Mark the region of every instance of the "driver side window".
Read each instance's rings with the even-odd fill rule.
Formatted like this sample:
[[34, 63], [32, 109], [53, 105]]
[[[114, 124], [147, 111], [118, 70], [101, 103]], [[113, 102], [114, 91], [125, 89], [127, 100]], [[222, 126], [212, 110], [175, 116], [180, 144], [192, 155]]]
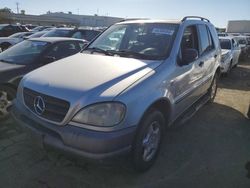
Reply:
[[185, 29], [181, 43], [181, 50], [182, 52], [186, 49], [190, 48], [195, 49], [198, 51], [199, 51], [198, 45], [198, 41], [197, 32], [196, 26], [189, 26]]

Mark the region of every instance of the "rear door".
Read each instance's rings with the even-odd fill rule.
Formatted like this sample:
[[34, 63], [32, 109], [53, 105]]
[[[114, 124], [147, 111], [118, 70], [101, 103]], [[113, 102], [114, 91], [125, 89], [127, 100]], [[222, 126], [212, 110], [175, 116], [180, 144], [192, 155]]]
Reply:
[[204, 24], [199, 24], [198, 27], [199, 38], [200, 44], [200, 50], [199, 48], [200, 54], [200, 58], [199, 65], [200, 67], [203, 71], [202, 79], [200, 87], [200, 94], [205, 94], [210, 86], [211, 82], [213, 78], [213, 71], [216, 61], [217, 55], [218, 57], [217, 52], [215, 49], [215, 47], [213, 39], [210, 31], [208, 27]]

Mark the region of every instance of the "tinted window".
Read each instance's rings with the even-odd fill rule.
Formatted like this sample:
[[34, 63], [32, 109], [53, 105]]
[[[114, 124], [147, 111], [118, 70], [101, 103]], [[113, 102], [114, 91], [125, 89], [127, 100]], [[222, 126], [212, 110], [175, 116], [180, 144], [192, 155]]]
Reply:
[[209, 42], [209, 50], [215, 49], [214, 48], [214, 43], [212, 39], [211, 33], [208, 27], [206, 26], [208, 34]]
[[201, 54], [205, 53], [205, 52], [209, 51], [210, 47], [209, 36], [208, 38], [208, 33], [207, 29], [205, 25], [198, 25], [200, 38], [200, 46]]
[[229, 39], [220, 39], [220, 44], [222, 49], [231, 49], [231, 43]]
[[54, 45], [53, 46], [45, 56], [49, 56], [55, 58], [53, 59], [58, 60], [60, 59], [74, 54], [80, 51], [81, 49], [78, 43], [77, 43], [73, 41], [68, 41], [70, 42], [61, 42]]
[[101, 32], [97, 31], [92, 31], [90, 30], [88, 31], [89, 30], [85, 31], [83, 35], [83, 39], [88, 40], [86, 41], [91, 41]]
[[7, 26], [3, 28], [3, 30], [8, 31], [13, 31], [13, 28], [11, 26]]
[[28, 41], [24, 41], [12, 47], [1, 53], [0, 54], [0, 60], [7, 62], [16, 64], [20, 64], [25, 65], [33, 62], [36, 57], [44, 50], [49, 43], [41, 41], [30, 41], [26, 40]]
[[59, 29], [55, 29], [53, 30], [52, 30], [43, 35], [43, 37], [68, 37], [72, 31], [73, 30], [65, 30]]
[[217, 31], [216, 31], [215, 27], [211, 26], [213, 25], [208, 25], [208, 29], [211, 34], [212, 39], [214, 46], [215, 49], [218, 49], [219, 47], [219, 39], [217, 35]]
[[72, 38], [82, 39], [83, 37], [81, 32], [78, 31], [76, 32], [72, 35]]
[[239, 44], [246, 44], [246, 41], [244, 39], [240, 39], [239, 41], [238, 39]]

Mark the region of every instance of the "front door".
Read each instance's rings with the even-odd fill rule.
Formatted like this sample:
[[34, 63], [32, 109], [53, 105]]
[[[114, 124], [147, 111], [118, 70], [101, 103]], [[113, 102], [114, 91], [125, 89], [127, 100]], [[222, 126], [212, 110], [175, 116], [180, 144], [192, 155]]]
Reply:
[[[201, 59], [199, 56], [198, 59], [193, 62], [192, 62], [187, 65], [181, 65], [177, 67], [177, 71], [178, 73], [173, 80], [173, 84], [175, 89], [175, 93], [174, 95], [176, 108], [175, 113], [175, 117], [179, 116], [179, 115], [194, 103], [200, 97], [202, 90], [201, 85], [204, 73], [204, 62], [203, 64], [204, 59]], [[195, 49], [199, 52], [199, 40], [197, 28], [194, 24], [193, 26], [188, 26], [184, 31], [184, 33], [182, 39], [180, 50], [180, 56], [182, 56], [181, 53], [186, 49], [190, 48]]]

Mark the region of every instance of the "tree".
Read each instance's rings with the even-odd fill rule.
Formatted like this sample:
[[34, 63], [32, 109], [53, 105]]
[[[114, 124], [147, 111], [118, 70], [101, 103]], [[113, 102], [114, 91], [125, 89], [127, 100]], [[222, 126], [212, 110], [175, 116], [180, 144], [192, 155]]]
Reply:
[[0, 13], [4, 13], [11, 14], [12, 12], [10, 8], [4, 7], [6, 8], [1, 8], [0, 11]]
[[0, 11], [0, 23], [10, 23], [11, 21], [10, 16], [11, 18], [10, 14], [11, 16], [12, 12], [10, 8], [4, 7], [6, 8], [1, 8]]
[[24, 15], [25, 15], [25, 10], [21, 10], [21, 14]]

